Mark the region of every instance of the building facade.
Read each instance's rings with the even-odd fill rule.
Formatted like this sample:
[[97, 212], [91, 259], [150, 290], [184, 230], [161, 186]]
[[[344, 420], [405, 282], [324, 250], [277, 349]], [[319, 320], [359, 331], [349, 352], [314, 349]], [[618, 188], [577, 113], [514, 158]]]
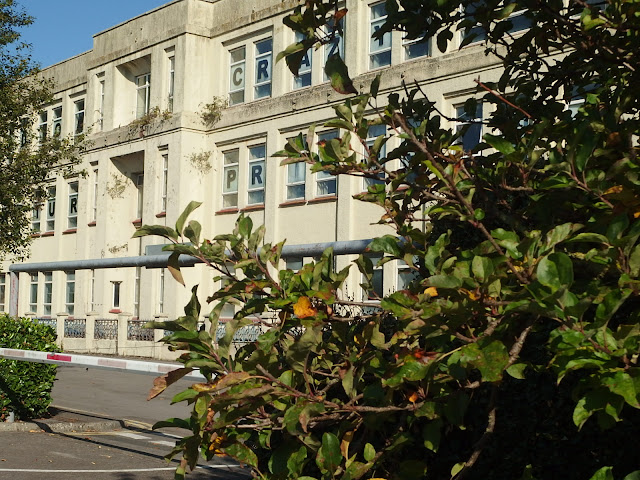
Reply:
[[[141, 224], [173, 225], [185, 206], [193, 199], [204, 203], [192, 216], [202, 223], [204, 237], [230, 232], [240, 211], [266, 227], [268, 241], [287, 240], [288, 245], [372, 238], [392, 231], [375, 224], [382, 212], [376, 207], [351, 198], [368, 187], [362, 178], [313, 173], [305, 163], [285, 166], [270, 155], [283, 148], [287, 140], [315, 124], [319, 140], [341, 135], [338, 130], [321, 127], [334, 116], [333, 106], [345, 100], [329, 86], [322, 66], [331, 53], [342, 54], [357, 88], [365, 92], [376, 75], [381, 74], [380, 99], [403, 84], [419, 83], [446, 116], [455, 117], [461, 105], [475, 92], [475, 80], [496, 81], [501, 66], [484, 55], [484, 47], [478, 43], [443, 53], [429, 43], [407, 42], [398, 31], [373, 41], [371, 34], [385, 21], [384, 1], [348, 0], [343, 35], [326, 47], [307, 52], [297, 78], [290, 74], [284, 61], [275, 63], [277, 54], [295, 41], [295, 34], [282, 24], [283, 17], [300, 2], [295, 0], [175, 0], [94, 36], [93, 49], [43, 70], [55, 83], [55, 101], [43, 109], [36, 126], [40, 135], [85, 133], [90, 143], [80, 167], [86, 174], [71, 178], [51, 177], [44, 203], [35, 207], [32, 221], [34, 241], [27, 264], [139, 256], [160, 251], [160, 238], [131, 238]], [[17, 314], [41, 318], [82, 319], [89, 315], [109, 320], [125, 315], [136, 319], [177, 318], [191, 291], [177, 284], [164, 268], [130, 267], [105, 269], [44, 270], [19, 274]], [[383, 292], [402, 288], [406, 275], [402, 266], [390, 261], [377, 272], [376, 281]], [[201, 302], [213, 291], [212, 272], [197, 265], [184, 271], [187, 285], [200, 284]], [[229, 102], [214, 126], [204, 124], [201, 115], [212, 101]], [[4, 263], [0, 280], [0, 310], [9, 311], [9, 263]], [[359, 286], [361, 276], [354, 267], [344, 296], [358, 300], [368, 296]], [[464, 142], [479, 141], [481, 127], [469, 129]], [[338, 269], [354, 260], [352, 255], [337, 258]], [[302, 259], [289, 259], [289, 267], [297, 267]], [[399, 140], [391, 138], [387, 148], [394, 148]], [[383, 126], [376, 136], [386, 133]]]

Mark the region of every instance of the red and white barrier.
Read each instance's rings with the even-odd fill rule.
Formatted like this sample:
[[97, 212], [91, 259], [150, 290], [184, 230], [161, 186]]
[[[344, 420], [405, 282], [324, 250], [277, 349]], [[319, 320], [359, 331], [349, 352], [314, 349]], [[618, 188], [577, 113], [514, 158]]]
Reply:
[[[113, 370], [122, 370], [153, 375], [163, 375], [169, 372], [183, 367], [183, 365], [162, 363], [107, 357], [101, 357], [62, 353], [55, 353], [14, 349], [0, 348], [0, 358], [49, 364], [81, 366]], [[205, 378], [198, 370], [193, 371], [184, 377], [201, 380]]]

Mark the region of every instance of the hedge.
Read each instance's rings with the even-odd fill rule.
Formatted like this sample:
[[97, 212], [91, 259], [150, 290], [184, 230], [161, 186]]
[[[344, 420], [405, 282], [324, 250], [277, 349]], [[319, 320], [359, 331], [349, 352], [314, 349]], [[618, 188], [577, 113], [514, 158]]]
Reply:
[[[51, 400], [51, 393], [56, 373], [56, 366], [29, 362], [0, 359], [0, 421], [6, 421], [9, 412], [13, 411], [17, 419], [28, 419], [41, 417], [47, 413]], [[36, 323], [29, 319], [15, 319], [0, 313], [0, 347], [52, 352], [60, 351], [55, 342], [56, 334], [52, 326]]]

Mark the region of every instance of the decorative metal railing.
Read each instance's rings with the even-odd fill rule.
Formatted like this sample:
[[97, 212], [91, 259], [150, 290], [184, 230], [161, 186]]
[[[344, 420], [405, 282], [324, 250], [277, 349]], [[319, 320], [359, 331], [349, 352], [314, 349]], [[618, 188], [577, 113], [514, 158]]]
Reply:
[[86, 319], [73, 319], [66, 318], [64, 321], [64, 338], [86, 338]]
[[118, 336], [118, 319], [96, 319], [94, 326], [94, 339], [117, 340]]
[[145, 320], [127, 320], [127, 339], [135, 341], [154, 341], [154, 329], [146, 328], [142, 327], [149, 321]]

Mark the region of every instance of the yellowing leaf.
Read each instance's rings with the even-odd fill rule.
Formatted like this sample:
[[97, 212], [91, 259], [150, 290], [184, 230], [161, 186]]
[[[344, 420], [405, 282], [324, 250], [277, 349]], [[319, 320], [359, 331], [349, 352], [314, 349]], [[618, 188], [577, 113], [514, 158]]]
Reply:
[[425, 289], [424, 294], [431, 296], [429, 297], [434, 297], [438, 296], [438, 292], [436, 288], [434, 287], [427, 287], [429, 288]]
[[607, 189], [604, 193], [604, 195], [607, 195], [614, 194], [622, 192], [623, 188], [623, 186], [621, 185], [617, 185]]
[[293, 307], [294, 313], [298, 318], [306, 318], [315, 316], [317, 314], [317, 310], [312, 306], [309, 298], [305, 296], [304, 297], [300, 297], [296, 303]]
[[416, 403], [419, 397], [417, 392], [414, 391], [410, 396], [409, 394], [408, 400], [412, 403]]

